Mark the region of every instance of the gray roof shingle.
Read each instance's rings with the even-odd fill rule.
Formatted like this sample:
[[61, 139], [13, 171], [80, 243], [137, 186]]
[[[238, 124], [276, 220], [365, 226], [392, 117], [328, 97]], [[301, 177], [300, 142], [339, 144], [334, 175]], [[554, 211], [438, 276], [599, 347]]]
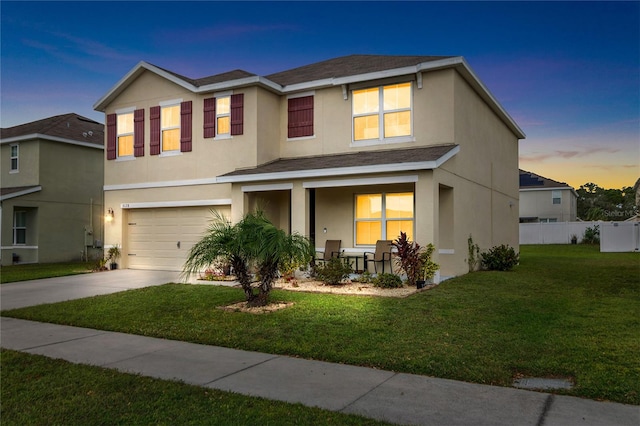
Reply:
[[0, 129], [0, 139], [5, 139], [36, 134], [44, 135], [99, 145], [104, 145], [104, 125], [97, 122], [74, 113], [68, 113], [39, 120], [7, 128]]
[[284, 86], [330, 78], [338, 78], [399, 68], [410, 66], [414, 66], [421, 63], [449, 58], [452, 56], [401, 56], [379, 55], [351, 55], [331, 59], [316, 63], [272, 74], [266, 76], [267, 79]]
[[374, 151], [307, 157], [299, 158], [279, 159], [254, 168], [237, 170], [223, 175], [220, 177], [232, 177], [314, 170], [341, 168], [347, 169], [355, 167], [388, 165], [390, 173], [394, 171], [393, 166], [397, 164], [436, 161], [456, 147], [455, 143], [443, 145], [416, 148]]
[[573, 188], [566, 183], [557, 181], [520, 169], [520, 189], [529, 189], [552, 188]]

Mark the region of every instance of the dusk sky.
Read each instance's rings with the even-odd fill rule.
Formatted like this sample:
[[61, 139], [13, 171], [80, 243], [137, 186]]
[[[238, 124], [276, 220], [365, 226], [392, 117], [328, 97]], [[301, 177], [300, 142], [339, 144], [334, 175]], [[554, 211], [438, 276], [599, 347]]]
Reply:
[[464, 56], [473, 70], [528, 136], [520, 144], [520, 168], [578, 187], [589, 181], [609, 189], [633, 185], [640, 175], [640, 2], [359, 2], [208, 2], [119, 2], [17, 2], [1, 1], [0, 126], [8, 127], [71, 111], [104, 123], [104, 115], [93, 110], [93, 105], [141, 60], [194, 79], [237, 69], [264, 75], [344, 55], [360, 54]]

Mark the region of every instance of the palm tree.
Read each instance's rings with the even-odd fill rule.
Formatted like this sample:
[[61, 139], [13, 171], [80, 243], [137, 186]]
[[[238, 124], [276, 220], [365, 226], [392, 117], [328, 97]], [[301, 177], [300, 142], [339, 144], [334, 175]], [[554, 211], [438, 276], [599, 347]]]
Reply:
[[240, 227], [246, 227], [244, 234], [249, 236], [246, 242], [248, 249], [257, 263], [259, 275], [261, 279], [258, 295], [248, 303], [252, 306], [265, 306], [268, 302], [268, 297], [274, 281], [278, 278], [279, 273], [283, 266], [289, 264], [305, 265], [309, 263], [313, 256], [313, 248], [308, 238], [297, 233], [289, 234], [278, 228], [268, 220], [261, 210], [246, 216]]
[[[313, 253], [312, 245], [307, 238], [296, 233], [289, 235], [279, 229], [268, 220], [262, 211], [247, 214], [239, 223], [233, 225], [225, 218], [217, 213], [205, 237], [193, 246], [183, 269], [183, 274], [189, 274], [200, 271], [208, 266], [218, 258], [223, 257], [231, 264], [244, 291], [248, 306], [265, 306], [268, 302], [268, 297], [273, 283], [278, 276], [281, 266], [292, 263], [302, 265], [307, 263], [311, 260]], [[252, 262], [256, 262], [261, 280], [258, 295], [254, 294], [251, 284], [251, 276], [249, 272], [249, 266]]]
[[225, 259], [232, 267], [238, 281], [241, 284], [248, 302], [254, 297], [251, 285], [251, 276], [249, 273], [249, 255], [243, 247], [238, 224], [232, 226], [231, 222], [217, 211], [211, 211], [214, 217], [204, 237], [192, 247], [183, 268], [183, 275], [187, 276], [201, 271], [206, 268], [219, 258]]

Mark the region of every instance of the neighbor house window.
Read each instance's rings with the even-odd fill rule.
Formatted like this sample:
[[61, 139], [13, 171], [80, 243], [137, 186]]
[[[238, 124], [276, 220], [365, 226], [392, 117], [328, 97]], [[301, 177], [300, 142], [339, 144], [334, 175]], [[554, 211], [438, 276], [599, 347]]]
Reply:
[[26, 211], [14, 211], [13, 236], [13, 245], [26, 245]]
[[130, 113], [117, 114], [117, 149], [118, 157], [131, 157], [134, 153], [134, 115], [132, 111]]
[[161, 142], [162, 152], [179, 151], [180, 149], [180, 105], [163, 106], [161, 109]]
[[412, 87], [411, 83], [403, 83], [358, 90], [354, 90], [352, 98], [353, 124], [353, 137], [355, 141], [388, 139], [406, 136], [410, 136], [412, 127], [411, 93]]
[[19, 163], [19, 146], [17, 145], [11, 145], [10, 148], [10, 172], [16, 172], [18, 171]]
[[557, 222], [557, 218], [540, 218], [539, 221], [541, 223], [555, 223]]
[[552, 204], [556, 205], [557, 204], [561, 204], [562, 192], [559, 190], [553, 190], [552, 193]]
[[401, 232], [406, 232], [409, 239], [413, 240], [414, 228], [414, 194], [410, 192], [399, 193], [357, 194], [355, 200], [355, 235], [356, 245], [374, 245], [377, 240], [395, 240]]

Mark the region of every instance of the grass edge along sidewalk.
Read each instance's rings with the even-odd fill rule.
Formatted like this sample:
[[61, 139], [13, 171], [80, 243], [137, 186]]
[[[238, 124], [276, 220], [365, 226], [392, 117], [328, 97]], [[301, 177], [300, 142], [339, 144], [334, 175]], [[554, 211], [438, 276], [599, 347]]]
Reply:
[[640, 370], [637, 365], [639, 317], [638, 253], [600, 253], [595, 246], [522, 246], [521, 263], [512, 273], [480, 272], [453, 279], [432, 290], [403, 299], [307, 294], [279, 291], [273, 293], [273, 300], [293, 302], [293, 307], [264, 315], [224, 312], [216, 308], [243, 300], [239, 289], [206, 286], [170, 285], [2, 313], [15, 317], [265, 352], [494, 385], [511, 386], [513, 379], [520, 376], [568, 378], [575, 383], [574, 389], [555, 393], [640, 405]]
[[59, 360], [7, 350], [1, 350], [1, 376], [2, 425], [47, 424], [233, 424], [289, 425], [312, 424], [368, 425], [387, 425], [387, 423], [348, 414], [231, 393], [172, 381], [157, 379]]

